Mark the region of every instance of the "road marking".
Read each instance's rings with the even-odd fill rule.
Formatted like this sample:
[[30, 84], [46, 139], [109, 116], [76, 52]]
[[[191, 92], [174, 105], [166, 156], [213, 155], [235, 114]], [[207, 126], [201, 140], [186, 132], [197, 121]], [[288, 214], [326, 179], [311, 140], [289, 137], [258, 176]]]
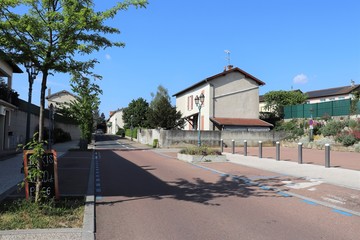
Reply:
[[282, 191], [279, 191], [276, 193], [284, 197], [292, 197], [292, 196]]
[[317, 206], [318, 204], [312, 201], [304, 199], [302, 199], [302, 201], [308, 204], [312, 205]]
[[[290, 192], [286, 193], [276, 188], [272, 188], [268, 186], [261, 186], [259, 187], [267, 191], [267, 188], [272, 191], [276, 191], [276, 193], [284, 197], [295, 197], [310, 205], [316, 206], [320, 206], [332, 209], [332, 212], [338, 213], [343, 215], [346, 216], [354, 216], [352, 215], [360, 216], [360, 212], [358, 212], [351, 210], [339, 207], [329, 204], [329, 203], [316, 200], [297, 194]], [[254, 186], [258, 186], [260, 185], [259, 184], [250, 180], [249, 178], [228, 174], [211, 168], [198, 165], [194, 163], [189, 163], [194, 166], [214, 173], [220, 175], [226, 175], [236, 181], [240, 180], [244, 182], [245, 185]], [[322, 183], [323, 182], [316, 179], [307, 179], [312, 182], [312, 184], [318, 185]], [[308, 190], [313, 191], [317, 189], [315, 188], [312, 188]], [[357, 199], [359, 197], [357, 196], [351, 196]], [[290, 182], [292, 181], [287, 181]]]
[[354, 215], [350, 213], [345, 211], [342, 211], [338, 209], [332, 209], [332, 212], [338, 213], [346, 216], [352, 216]]

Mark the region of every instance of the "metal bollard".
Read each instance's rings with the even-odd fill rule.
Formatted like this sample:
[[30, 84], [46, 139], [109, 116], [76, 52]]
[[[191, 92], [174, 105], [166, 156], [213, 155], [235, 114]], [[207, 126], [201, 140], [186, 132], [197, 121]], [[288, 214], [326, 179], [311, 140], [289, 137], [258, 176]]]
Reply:
[[280, 143], [278, 142], [276, 142], [276, 160], [279, 161], [280, 159]]
[[221, 145], [221, 154], [223, 152], [224, 142], [223, 144], [223, 140], [222, 138], [220, 143]]
[[247, 156], [247, 140], [244, 140], [244, 156]]
[[326, 168], [330, 168], [330, 146], [329, 144], [325, 144], [325, 166]]
[[262, 141], [259, 141], [259, 158], [262, 158]]
[[236, 141], [232, 140], [232, 154], [235, 154], [235, 142]]
[[301, 164], [303, 163], [302, 154], [302, 144], [300, 141], [298, 144], [298, 163]]

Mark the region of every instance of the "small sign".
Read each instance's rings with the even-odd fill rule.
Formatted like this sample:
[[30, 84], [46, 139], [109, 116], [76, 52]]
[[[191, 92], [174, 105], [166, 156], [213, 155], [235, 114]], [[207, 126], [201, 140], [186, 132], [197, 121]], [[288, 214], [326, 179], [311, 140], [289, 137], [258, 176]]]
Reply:
[[[59, 200], [58, 180], [57, 167], [57, 155], [55, 150], [46, 150], [45, 154], [40, 162], [40, 167], [43, 173], [41, 191], [45, 194], [48, 199], [54, 197]], [[35, 196], [36, 188], [36, 180], [28, 181], [27, 177], [30, 169], [37, 167], [30, 164], [29, 157], [35, 152], [32, 150], [24, 150], [24, 155], [25, 189], [26, 199], [32, 198]]]
[[309, 125], [312, 126], [314, 122], [313, 123], [313, 119], [310, 119], [309, 121]]

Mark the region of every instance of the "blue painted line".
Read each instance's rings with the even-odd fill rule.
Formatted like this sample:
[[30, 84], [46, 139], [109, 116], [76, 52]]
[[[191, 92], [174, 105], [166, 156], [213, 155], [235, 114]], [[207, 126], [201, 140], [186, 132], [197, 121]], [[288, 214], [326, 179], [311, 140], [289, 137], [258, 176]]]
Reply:
[[100, 182], [100, 179], [98, 178], [96, 178], [96, 182]]
[[343, 215], [346, 216], [352, 216], [354, 215], [348, 212], [343, 211], [336, 209], [332, 209], [332, 212], [338, 213]]
[[96, 187], [100, 187], [102, 185], [100, 183], [96, 183]]
[[290, 197], [292, 196], [284, 192], [280, 191], [276, 193], [284, 197]]
[[312, 205], [317, 206], [318, 204], [314, 202], [309, 200], [303, 199], [302, 201], [308, 204]]
[[266, 190], [271, 190], [272, 188], [268, 186], [260, 186], [261, 189]]
[[96, 192], [98, 193], [102, 191], [101, 190], [100, 188], [96, 188]]
[[98, 196], [97, 195], [96, 200], [100, 200], [104, 197], [101, 196]]

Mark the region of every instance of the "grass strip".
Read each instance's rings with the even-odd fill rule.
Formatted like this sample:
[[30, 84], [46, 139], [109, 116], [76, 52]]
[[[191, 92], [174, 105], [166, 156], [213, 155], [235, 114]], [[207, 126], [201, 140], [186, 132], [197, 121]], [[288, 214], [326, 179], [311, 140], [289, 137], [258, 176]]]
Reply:
[[42, 203], [36, 203], [22, 199], [6, 199], [0, 203], [0, 230], [36, 229], [55, 228], [81, 228], [83, 223], [84, 205], [84, 197], [78, 198], [64, 198], [58, 201], [52, 200]]

